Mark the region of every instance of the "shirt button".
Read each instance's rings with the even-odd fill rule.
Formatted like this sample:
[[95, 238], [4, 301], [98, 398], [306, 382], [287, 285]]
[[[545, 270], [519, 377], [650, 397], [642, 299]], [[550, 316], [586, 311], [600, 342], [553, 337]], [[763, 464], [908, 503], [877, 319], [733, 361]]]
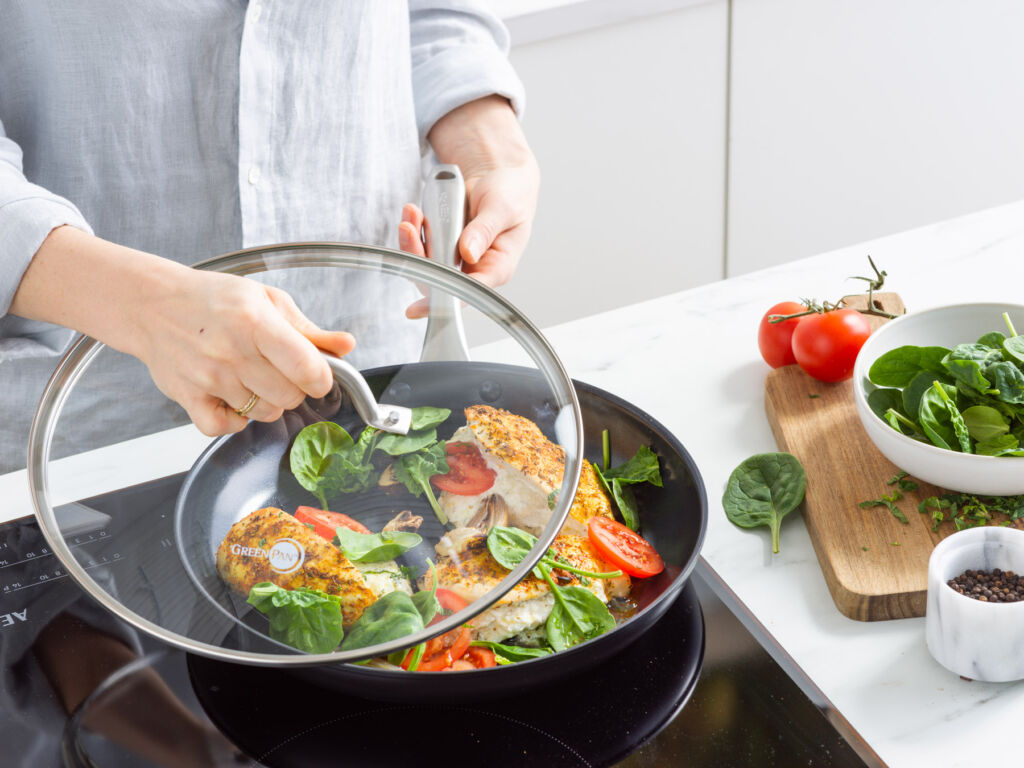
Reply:
[[247, 177], [248, 181], [251, 185], [255, 185], [259, 183], [261, 177], [261, 173], [260, 168], [256, 166], [252, 166], [248, 171]]
[[262, 6], [260, 3], [256, 3], [251, 6], [251, 20], [254, 22], [258, 22], [259, 19], [262, 12]]

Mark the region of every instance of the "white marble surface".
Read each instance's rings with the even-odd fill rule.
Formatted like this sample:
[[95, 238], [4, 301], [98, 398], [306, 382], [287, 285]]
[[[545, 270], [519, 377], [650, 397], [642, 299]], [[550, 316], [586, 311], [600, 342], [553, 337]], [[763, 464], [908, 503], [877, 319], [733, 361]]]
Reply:
[[[843, 617], [833, 605], [801, 518], [791, 514], [783, 524], [781, 553], [772, 557], [768, 532], [735, 528], [723, 515], [720, 500], [729, 472], [749, 454], [776, 449], [764, 412], [763, 391], [767, 368], [756, 350], [756, 327], [763, 312], [777, 301], [810, 296], [833, 299], [861, 288], [846, 276], [867, 273], [867, 253], [890, 274], [886, 286], [901, 293], [909, 310], [962, 301], [1019, 301], [1024, 275], [1024, 206], [1021, 202], [694, 289], [548, 329], [547, 334], [573, 376], [622, 396], [664, 423], [689, 448], [700, 468], [708, 491], [710, 524], [702, 555], [733, 591], [887, 764], [896, 768], [1020, 765], [1016, 739], [1019, 717], [1024, 711], [1024, 685], [965, 682], [936, 663], [926, 649], [923, 618], [863, 624]], [[68, 478], [94, 471], [98, 490], [113, 481], [125, 485], [145, 478], [119, 478], [130, 463], [120, 460], [150, 446], [133, 444], [122, 450], [109, 450], [67, 460]], [[8, 519], [32, 513], [24, 472], [0, 477], [1, 517]], [[643, 274], [590, 275], [591, 280], [643, 280]], [[187, 454], [196, 455], [188, 430], [182, 433]]]

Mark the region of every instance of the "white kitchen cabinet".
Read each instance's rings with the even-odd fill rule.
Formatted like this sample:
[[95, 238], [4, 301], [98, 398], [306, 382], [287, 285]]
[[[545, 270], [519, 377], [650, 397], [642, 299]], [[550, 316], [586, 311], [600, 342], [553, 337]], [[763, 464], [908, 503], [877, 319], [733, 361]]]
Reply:
[[1024, 2], [1012, 0], [733, 0], [728, 205], [727, 274], [735, 275], [1024, 197], [1024, 48], [1019, 41], [1024, 25]]
[[[727, 2], [719, 0], [553, 37], [531, 41], [517, 45], [515, 18], [509, 24], [513, 37], [512, 61], [528, 89], [524, 126], [542, 170], [541, 198], [532, 239], [517, 273], [503, 293], [539, 325], [546, 326], [720, 279], [723, 269], [725, 135], [727, 48]], [[470, 323], [470, 343], [482, 339]]]

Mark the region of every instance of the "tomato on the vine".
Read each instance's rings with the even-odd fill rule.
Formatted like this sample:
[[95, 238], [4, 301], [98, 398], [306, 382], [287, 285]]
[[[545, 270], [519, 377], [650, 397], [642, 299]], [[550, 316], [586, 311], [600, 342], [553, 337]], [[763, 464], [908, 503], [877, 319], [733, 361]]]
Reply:
[[807, 311], [807, 307], [802, 304], [791, 301], [785, 301], [775, 305], [766, 312], [761, 321], [758, 332], [758, 344], [760, 352], [765, 361], [773, 368], [795, 364], [796, 360], [792, 348], [791, 339], [795, 330], [804, 317], [793, 318], [775, 323], [768, 322], [771, 315], [792, 315]]
[[871, 332], [871, 326], [863, 314], [856, 310], [846, 308], [819, 313], [814, 313], [801, 318], [792, 336], [792, 348], [797, 364], [813, 378], [826, 382], [839, 382], [851, 377], [857, 355]]

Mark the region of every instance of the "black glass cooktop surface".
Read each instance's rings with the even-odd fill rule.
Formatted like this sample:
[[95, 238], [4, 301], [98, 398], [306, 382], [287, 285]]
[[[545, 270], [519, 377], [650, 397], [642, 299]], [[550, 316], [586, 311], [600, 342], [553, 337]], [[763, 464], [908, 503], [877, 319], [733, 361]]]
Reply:
[[[30, 518], [0, 525], [0, 661], [5, 665], [0, 710], [0, 766], [141, 766], [375, 766], [449, 763], [464, 765], [561, 766], [857, 766], [882, 764], [779, 651], [760, 633], [703, 561], [675, 605], [646, 633], [606, 664], [508, 699], [394, 705], [352, 696], [278, 670], [224, 664], [184, 654], [136, 632], [98, 607], [66, 576]], [[86, 551], [93, 575], [131, 586], [121, 599], [154, 601], [170, 613], [189, 603], [167, 589], [184, 581], [167, 577], [176, 565], [170, 519], [180, 477], [170, 477], [68, 510], [81, 528], [76, 545]], [[152, 566], [126, 575], [121, 554], [128, 547], [149, 547]]]

